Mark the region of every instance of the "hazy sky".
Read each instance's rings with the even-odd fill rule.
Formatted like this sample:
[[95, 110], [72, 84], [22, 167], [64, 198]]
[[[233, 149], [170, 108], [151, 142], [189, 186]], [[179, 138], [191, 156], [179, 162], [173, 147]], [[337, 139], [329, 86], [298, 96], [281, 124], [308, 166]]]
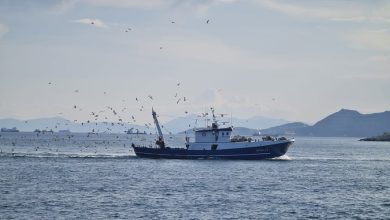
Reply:
[[[223, 0], [58, 0], [0, 0], [0, 118], [10, 117], [24, 119], [52, 116], [61, 116], [71, 119], [87, 120], [91, 111], [100, 111], [111, 105], [126, 118], [133, 115], [142, 121], [151, 121], [150, 111], [152, 104], [167, 121], [170, 116], [184, 116], [186, 111], [197, 114], [210, 106], [215, 106], [218, 112], [233, 113], [234, 117], [246, 118], [258, 115], [281, 118], [293, 121], [315, 122], [325, 116], [342, 108], [355, 109], [365, 113], [390, 110], [390, 1], [384, 0], [327, 1], [299, 0], [251, 0], [245, 1]], [[138, 111], [143, 104], [144, 110]], [[153, 95], [152, 101], [147, 95]]]

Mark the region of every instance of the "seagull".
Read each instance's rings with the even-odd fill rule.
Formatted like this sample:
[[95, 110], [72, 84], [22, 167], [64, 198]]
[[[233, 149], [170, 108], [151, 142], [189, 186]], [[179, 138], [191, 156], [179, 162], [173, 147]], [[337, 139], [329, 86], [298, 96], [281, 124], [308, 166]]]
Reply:
[[174, 22], [176, 21], [171, 21], [172, 24], [176, 23]]
[[180, 86], [181, 83], [179, 82], [178, 81], [177, 86]]
[[75, 90], [73, 91], [77, 93], [80, 91], [77, 89]]
[[153, 96], [149, 95], [148, 97], [152, 100], [153, 100]]
[[180, 97], [177, 101], [177, 104], [180, 104], [178, 103], [182, 100], [181, 99]]
[[137, 103], [138, 102], [138, 98], [136, 98]]
[[74, 105], [74, 109], [78, 108], [76, 107], [78, 106]]
[[183, 97], [183, 101], [185, 102], [187, 100], [186, 97]]
[[209, 18], [206, 22], [208, 24], [210, 22]]
[[91, 24], [94, 25], [94, 21], [92, 21]]
[[164, 47], [160, 47], [160, 50], [164, 49], [162, 48]]
[[50, 85], [53, 83], [49, 82], [47, 83]]

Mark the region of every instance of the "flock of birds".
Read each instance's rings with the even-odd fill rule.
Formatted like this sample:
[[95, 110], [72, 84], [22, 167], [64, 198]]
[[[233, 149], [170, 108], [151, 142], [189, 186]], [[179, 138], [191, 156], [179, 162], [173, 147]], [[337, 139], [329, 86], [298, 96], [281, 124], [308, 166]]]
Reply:
[[[75, 119], [72, 121], [68, 120], [66, 124], [56, 123], [53, 128], [45, 127], [50, 131], [57, 130], [61, 127], [67, 126], [71, 125], [70, 122], [77, 123], [82, 126], [95, 125], [96, 127], [91, 129], [88, 133], [108, 133], [117, 132], [117, 130], [113, 130], [113, 128], [122, 127], [121, 131], [138, 130], [137, 128], [131, 125], [137, 122], [136, 114], [130, 112], [128, 107], [124, 106], [118, 109], [117, 109], [112, 106], [106, 106], [102, 109], [96, 110], [89, 112], [89, 120], [82, 121]], [[140, 97], [135, 97], [135, 102], [137, 106], [137, 111], [142, 112], [145, 110], [146, 101], [153, 102], [154, 100], [154, 96], [150, 94], [143, 99]], [[173, 96], [175, 103], [178, 105], [182, 103], [188, 103], [188, 98], [179, 94], [178, 90]], [[75, 103], [71, 108], [75, 111], [86, 111]], [[144, 123], [141, 125], [149, 130], [152, 128], [152, 122]], [[179, 81], [176, 85], [177, 89], [182, 85]], [[77, 88], [73, 93], [78, 93], [81, 91]], [[126, 99], [121, 99], [122, 103], [126, 103]], [[100, 130], [102, 123], [105, 130]], [[189, 111], [185, 110], [184, 114], [189, 114]], [[51, 82], [48, 82], [48, 85], [55, 85]], [[63, 116], [65, 115], [62, 111], [59, 115]], [[103, 94], [105, 95], [108, 93], [104, 90]], [[39, 132], [37, 132], [37, 136], [39, 136]]]
[[20, 155], [42, 153], [49, 154], [66, 154], [77, 155], [77, 152], [86, 153], [86, 155], [95, 154], [103, 154], [111, 152], [113, 147], [115, 152], [130, 152], [132, 151], [130, 143], [134, 141], [145, 141], [146, 138], [139, 136], [132, 136], [120, 134], [97, 134], [99, 133], [92, 134], [88, 133], [87, 135], [81, 134], [62, 134], [49, 132], [45, 132], [36, 137], [34, 134], [17, 134], [18, 136], [13, 135], [9, 136], [0, 134], [0, 142], [4, 149], [0, 147], [0, 155], [9, 153], [13, 156]]
[[[72, 104], [71, 110], [79, 112], [88, 112], [88, 120], [83, 120], [75, 119], [64, 122], [57, 122], [51, 127], [47, 126], [42, 130], [35, 130], [33, 137], [30, 135], [24, 135], [20, 136], [16, 139], [7, 139], [0, 134], [0, 139], [3, 144], [12, 146], [9, 153], [15, 154], [15, 146], [20, 146], [24, 143], [39, 143], [39, 146], [34, 147], [34, 151], [44, 150], [51, 152], [59, 152], [59, 146], [65, 142], [73, 146], [79, 146], [79, 152], [92, 151], [97, 154], [99, 149], [107, 150], [111, 146], [122, 146], [131, 151], [130, 143], [133, 141], [146, 141], [147, 137], [143, 134], [152, 134], [151, 132], [141, 131], [134, 126], [137, 121], [136, 112], [130, 113], [128, 107], [124, 106], [118, 109], [111, 106], [105, 106], [104, 108], [91, 111], [86, 110], [77, 104]], [[60, 133], [54, 132], [62, 129], [66, 129], [75, 125], [91, 129], [82, 137], [90, 140], [86, 141], [71, 133]], [[134, 98], [137, 111], [141, 112], [145, 110], [145, 106], [156, 99], [150, 94], [144, 97], [136, 97]], [[176, 91], [172, 98], [177, 105], [188, 102], [188, 98], [179, 94], [180, 81], [176, 85]], [[141, 126], [149, 130], [152, 128], [152, 123], [148, 122]], [[137, 135], [127, 135], [122, 132], [137, 130], [133, 134]], [[72, 91], [76, 94], [82, 93], [78, 88]], [[55, 86], [55, 82], [47, 82], [50, 87]], [[61, 116], [67, 116], [62, 111], [57, 114]], [[173, 137], [171, 132], [163, 126], [162, 127], [171, 134], [169, 138]], [[121, 102], [125, 104], [126, 100], [122, 98]], [[108, 94], [105, 90], [102, 95]], [[115, 134], [119, 130], [121, 134]], [[0, 153], [4, 152], [0, 147]], [[27, 124], [30, 121], [23, 121]], [[184, 114], [188, 114], [187, 109]], [[149, 141], [152, 139], [148, 137]]]
[[[70, 120], [62, 124], [58, 122], [52, 127], [47, 126], [45, 130], [36, 130], [36, 136], [44, 135], [47, 133], [54, 135], [51, 140], [55, 142], [68, 140], [70, 142], [75, 135], [69, 134], [65, 136], [55, 135], [53, 131], [66, 128], [68, 126], [76, 124], [90, 128], [86, 137], [89, 138], [95, 137], [102, 133], [113, 133], [118, 132], [118, 126], [122, 127], [123, 132], [137, 130], [137, 134], [141, 133], [145, 134], [147, 131], [141, 132], [133, 126], [137, 121], [135, 114], [128, 112], [128, 108], [124, 107], [117, 109], [112, 106], [105, 106], [105, 108], [88, 112], [90, 118], [84, 121], [79, 121], [78, 119]], [[82, 152], [84, 148], [90, 148], [94, 146], [96, 147], [95, 153], [97, 153], [97, 145], [104, 145], [106, 150], [109, 145], [117, 144], [113, 141], [102, 140], [93, 142], [96, 145], [80, 145], [80, 151]], [[154, 100], [153, 95], [149, 94], [143, 99], [140, 97], [135, 97], [135, 101], [138, 105], [138, 111], [141, 112], [145, 110], [145, 105], [141, 101], [146, 99], [150, 101]], [[179, 95], [177, 91], [173, 96], [173, 97], [177, 105], [188, 102], [188, 97]], [[195, 118], [195, 127], [198, 120], [202, 119], [206, 121], [210, 121], [208, 113], [204, 113], [200, 114], [195, 114], [197, 118]], [[71, 108], [75, 111], [83, 111], [85, 110], [75, 103]], [[152, 123], [143, 123], [142, 126], [150, 130], [152, 126]], [[126, 141], [123, 145], [124, 149], [130, 145], [126, 145], [132, 137], [126, 136]], [[128, 27], [123, 31], [128, 32], [133, 30], [132, 28]], [[73, 93], [80, 93], [80, 89], [74, 89]], [[172, 133], [162, 125], [163, 129], [172, 135]], [[12, 147], [16, 146], [16, 141], [12, 141], [11, 143]], [[48, 82], [48, 86], [53, 86], [54, 82]], [[178, 82], [175, 87], [180, 87], [182, 83]], [[184, 114], [189, 116], [189, 111], [185, 110]], [[210, 19], [207, 19], [205, 23], [209, 25]], [[227, 114], [220, 114], [219, 116], [223, 118]], [[55, 150], [48, 148], [49, 150], [58, 152], [58, 148]], [[38, 146], [34, 148], [37, 152], [40, 147]], [[27, 139], [27, 136], [22, 136], [21, 139]], [[61, 111], [58, 115], [65, 116]], [[96, 25], [93, 20], [90, 25]], [[108, 95], [105, 90], [102, 95]], [[220, 122], [224, 125], [230, 122]], [[117, 134], [115, 139], [119, 140], [119, 136]], [[72, 144], [78, 144], [75, 139]], [[104, 125], [104, 130], [101, 130], [102, 124]], [[14, 153], [14, 148], [12, 148], [10, 152]], [[172, 25], [176, 23], [175, 21], [171, 21]], [[164, 49], [160, 45], [159, 50]], [[123, 99], [121, 100], [123, 103], [127, 101]], [[275, 97], [271, 99], [275, 102]], [[46, 146], [50, 146], [48, 142]], [[2, 153], [2, 149], [0, 149], [0, 153]], [[192, 126], [190, 123], [188, 127]], [[124, 119], [128, 116], [127, 120]], [[24, 122], [28, 124], [28, 121]]]

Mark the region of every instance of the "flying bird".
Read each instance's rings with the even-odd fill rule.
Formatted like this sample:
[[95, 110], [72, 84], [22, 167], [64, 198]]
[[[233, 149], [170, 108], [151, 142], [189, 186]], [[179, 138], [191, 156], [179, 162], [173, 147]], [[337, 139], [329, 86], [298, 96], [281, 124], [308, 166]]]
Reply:
[[206, 22], [208, 24], [210, 22], [209, 18]]

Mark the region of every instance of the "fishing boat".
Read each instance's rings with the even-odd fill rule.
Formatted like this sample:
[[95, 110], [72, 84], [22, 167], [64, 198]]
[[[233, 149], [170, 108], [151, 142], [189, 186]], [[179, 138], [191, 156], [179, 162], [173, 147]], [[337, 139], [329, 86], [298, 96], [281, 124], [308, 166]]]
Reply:
[[152, 115], [157, 129], [158, 135], [157, 139], [154, 145], [146, 146], [131, 144], [137, 157], [146, 158], [184, 159], [228, 159], [251, 160], [269, 159], [272, 158], [279, 157], [285, 154], [290, 146], [294, 143], [294, 139], [283, 138], [276, 138], [268, 136], [258, 140], [245, 137], [232, 137], [232, 127], [220, 128], [213, 109], [212, 110], [213, 121], [211, 126], [194, 130], [195, 134], [194, 141], [190, 143], [190, 138], [186, 136], [185, 146], [181, 147], [172, 147], [166, 145], [156, 113], [152, 108]]

